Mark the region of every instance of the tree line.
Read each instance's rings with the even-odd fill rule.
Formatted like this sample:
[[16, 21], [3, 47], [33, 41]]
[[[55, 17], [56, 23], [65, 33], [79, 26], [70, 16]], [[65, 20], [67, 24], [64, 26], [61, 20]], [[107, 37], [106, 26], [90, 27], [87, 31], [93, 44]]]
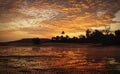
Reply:
[[52, 37], [51, 41], [54, 42], [70, 43], [93, 43], [97, 44], [110, 45], [120, 45], [120, 30], [116, 30], [112, 32], [114, 33], [112, 33], [108, 31], [93, 30], [92, 31], [88, 29], [87, 31], [86, 29], [86, 35], [81, 35], [78, 37], [75, 36], [71, 38], [70, 39], [69, 35], [65, 35], [65, 33], [63, 30], [61, 34], [63, 35], [59, 36]]

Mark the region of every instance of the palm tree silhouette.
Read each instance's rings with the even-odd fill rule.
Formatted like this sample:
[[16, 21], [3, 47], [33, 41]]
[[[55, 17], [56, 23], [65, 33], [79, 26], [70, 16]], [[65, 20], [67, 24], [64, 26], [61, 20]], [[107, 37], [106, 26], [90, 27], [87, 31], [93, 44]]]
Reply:
[[64, 38], [65, 32], [63, 30], [61, 33], [61, 37], [62, 35]]

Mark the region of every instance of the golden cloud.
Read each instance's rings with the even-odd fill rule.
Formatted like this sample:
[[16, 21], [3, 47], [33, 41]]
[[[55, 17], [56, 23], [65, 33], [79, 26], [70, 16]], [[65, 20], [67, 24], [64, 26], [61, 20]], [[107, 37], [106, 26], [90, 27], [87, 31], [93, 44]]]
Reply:
[[[0, 0], [0, 22], [0, 33], [11, 31], [13, 34], [13, 32], [17, 35], [19, 35], [15, 33], [19, 31], [22, 35], [22, 32], [27, 34], [25, 35], [29, 35], [32, 37], [36, 36], [45, 37], [51, 37], [51, 36], [59, 34], [63, 30], [69, 34], [73, 35], [73, 33], [75, 33], [74, 35], [78, 35], [78, 33], [82, 32], [89, 28], [94, 27], [98, 27], [115, 23], [113, 24], [120, 23], [113, 18], [116, 18], [115, 13], [116, 13], [120, 10], [120, 6], [119, 5], [120, 1], [118, 0]], [[23, 35], [22, 37], [24, 37]], [[41, 35], [38, 35], [39, 34]]]

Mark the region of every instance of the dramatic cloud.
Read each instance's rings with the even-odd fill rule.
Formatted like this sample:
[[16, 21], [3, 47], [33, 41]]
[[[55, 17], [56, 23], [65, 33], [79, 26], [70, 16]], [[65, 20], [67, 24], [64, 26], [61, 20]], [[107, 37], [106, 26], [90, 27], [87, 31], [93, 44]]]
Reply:
[[[1, 35], [0, 40], [11, 40], [20, 38], [31, 37], [45, 37], [49, 38], [55, 35], [61, 34], [59, 33], [64, 30], [66, 33], [72, 36], [75, 35], [79, 35], [79, 34], [84, 32], [86, 29], [96, 27], [100, 27], [106, 25], [114, 25], [112, 24], [119, 26], [120, 24], [120, 17], [119, 19], [120, 13], [119, 15], [120, 11], [120, 1], [118, 0], [0, 0], [0, 33]], [[9, 33], [7, 36], [6, 33]], [[9, 37], [10, 35], [10, 39]]]

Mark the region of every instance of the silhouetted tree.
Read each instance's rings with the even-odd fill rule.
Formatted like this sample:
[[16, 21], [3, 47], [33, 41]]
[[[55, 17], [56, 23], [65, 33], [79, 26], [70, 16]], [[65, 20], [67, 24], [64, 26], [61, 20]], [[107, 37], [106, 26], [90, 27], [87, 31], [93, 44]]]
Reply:
[[38, 38], [33, 38], [32, 40], [34, 44], [40, 44], [40, 39]]
[[118, 38], [120, 38], [120, 30], [116, 30], [115, 32], [115, 36]]
[[91, 39], [93, 43], [100, 43], [102, 41], [103, 37], [103, 33], [101, 31], [97, 30], [95, 30], [91, 35]]
[[120, 30], [116, 30], [115, 33], [116, 40], [116, 44], [120, 44]]
[[64, 36], [60, 36], [60, 40], [63, 40], [64, 38]]
[[66, 33], [63, 31], [60, 33], [63, 35]]
[[67, 34], [65, 38], [68, 39], [70, 38]]
[[56, 36], [56, 40], [60, 40], [60, 37], [58, 36]]
[[82, 35], [79, 36], [79, 38], [74, 36], [75, 37], [71, 38], [67, 35], [65, 36], [63, 36], [65, 33], [63, 30], [61, 34], [63, 35], [60, 36], [52, 37], [52, 41], [55, 42], [65, 42], [69, 43], [67, 42], [78, 43], [97, 43], [105, 45], [111, 45], [112, 43], [112, 45], [116, 44], [120, 44], [120, 30], [116, 30], [115, 33], [115, 35], [109, 32], [105, 33], [104, 32], [106, 31], [101, 31], [97, 30], [92, 31], [88, 30], [90, 29], [86, 30], [86, 36]]
[[85, 39], [85, 36], [84, 35], [80, 35], [79, 38], [79, 39], [83, 38], [81, 39]]
[[91, 32], [88, 28], [86, 31], [86, 37], [89, 38], [91, 36]]
[[52, 37], [52, 41], [56, 40], [56, 37]]
[[106, 35], [108, 35], [110, 32], [110, 26], [105, 26], [105, 30], [104, 30]]
[[84, 35], [80, 35], [79, 38], [79, 42], [85, 43], [86, 41], [86, 37]]

